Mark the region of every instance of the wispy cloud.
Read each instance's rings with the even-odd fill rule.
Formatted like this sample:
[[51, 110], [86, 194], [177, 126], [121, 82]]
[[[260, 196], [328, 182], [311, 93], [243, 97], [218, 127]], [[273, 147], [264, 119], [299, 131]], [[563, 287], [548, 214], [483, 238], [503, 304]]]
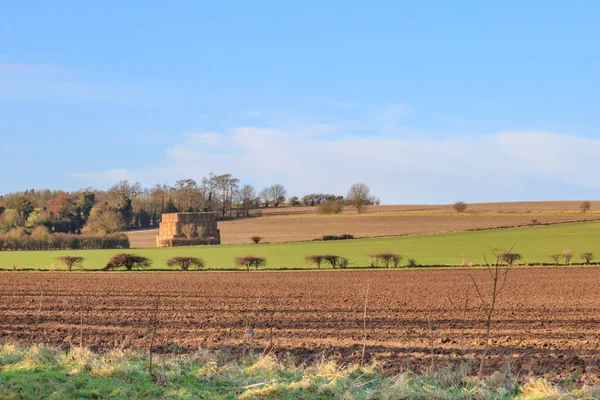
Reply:
[[[296, 131], [250, 127], [239, 127], [224, 134], [184, 135], [182, 143], [169, 149], [167, 166], [150, 171], [111, 170], [105, 173], [77, 174], [71, 176], [95, 183], [115, 182], [119, 178], [135, 179], [148, 183], [171, 181], [186, 177], [199, 178], [211, 172], [230, 172], [260, 186], [275, 182], [284, 182], [291, 193], [298, 194], [317, 191], [344, 193], [349, 185], [358, 181], [365, 181], [387, 203], [410, 202], [423, 203], [455, 201], [459, 199], [474, 200], [517, 199], [536, 194], [527, 188], [539, 188], [541, 182], [554, 181], [558, 185], [573, 185], [600, 190], [600, 178], [596, 172], [600, 167], [600, 140], [582, 138], [543, 131], [503, 132], [471, 137], [425, 138], [404, 138], [384, 136], [370, 136], [325, 138]], [[210, 144], [219, 143], [220, 147], [206, 146], [207, 138]]]

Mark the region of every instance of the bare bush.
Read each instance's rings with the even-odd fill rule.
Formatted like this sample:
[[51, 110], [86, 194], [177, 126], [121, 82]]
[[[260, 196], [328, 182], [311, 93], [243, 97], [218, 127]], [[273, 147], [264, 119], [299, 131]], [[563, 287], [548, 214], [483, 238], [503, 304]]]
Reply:
[[260, 267], [266, 266], [266, 261], [267, 261], [265, 257], [259, 256], [245, 255], [247, 256], [239, 256], [235, 258], [236, 265], [241, 267], [245, 267], [249, 272], [251, 267], [254, 267], [256, 271]]
[[552, 254], [548, 256], [554, 261], [555, 265], [559, 265], [560, 264], [560, 260], [562, 256], [562, 254], [560, 253], [555, 253], [557, 254]]
[[334, 201], [326, 201], [318, 205], [316, 210], [317, 214], [339, 214], [341, 213], [343, 209], [343, 205], [342, 201], [336, 200]]
[[457, 202], [453, 204], [453, 208], [456, 212], [461, 213], [465, 211], [466, 211], [467, 207], [468, 207], [466, 203], [462, 201], [457, 201]]
[[591, 205], [590, 201], [582, 201], [579, 206], [582, 212], [584, 213], [590, 210], [591, 209]]
[[573, 255], [570, 249], [564, 249], [561, 254], [564, 259], [564, 261], [566, 265], [570, 265]]
[[78, 256], [63, 256], [55, 258], [65, 264], [66, 269], [70, 271], [72, 270], [74, 266], [79, 266], [82, 270], [83, 266], [82, 266], [84, 259], [84, 257]]
[[337, 268], [340, 260], [340, 257], [336, 255], [333, 255], [329, 254], [327, 255], [323, 255], [323, 260], [331, 265], [332, 268], [335, 269]]
[[515, 254], [511, 250], [503, 252], [495, 252], [496, 256], [496, 264], [492, 266], [488, 264], [487, 259], [484, 255], [492, 286], [490, 293], [487, 295], [484, 294], [482, 285], [478, 283], [472, 274], [468, 274], [474, 286], [476, 293], [480, 300], [482, 308], [485, 314], [486, 319], [485, 323], [486, 329], [486, 335], [485, 342], [479, 366], [478, 376], [480, 379], [483, 375], [484, 364], [490, 344], [491, 334], [491, 328], [494, 311], [499, 297], [505, 287], [510, 267], [502, 267], [501, 263], [503, 262], [502, 256], [506, 254]]
[[252, 235], [251, 240], [254, 244], [258, 244], [263, 238], [259, 236], [253, 236]]
[[585, 263], [589, 265], [594, 258], [594, 254], [591, 252], [585, 252], [581, 254], [581, 258], [583, 259]]
[[372, 205], [377, 201], [376, 197], [371, 194], [369, 188], [366, 184], [362, 183], [356, 183], [351, 186], [347, 194], [345, 199], [346, 203], [356, 208], [357, 212], [361, 213], [365, 211], [368, 205]]
[[194, 268], [198, 270], [202, 269], [206, 266], [204, 260], [198, 257], [188, 256], [177, 256], [170, 258], [167, 262], [167, 266], [172, 267], [179, 267], [183, 271], [187, 271], [191, 268]]
[[398, 266], [402, 258], [399, 254], [390, 252], [383, 252], [369, 255], [371, 262], [371, 266], [378, 266], [380, 262], [385, 268], [389, 268], [391, 264], [395, 267]]
[[408, 262], [408, 266], [409, 268], [413, 268], [418, 266], [417, 260], [414, 258], [410, 258], [406, 261]]
[[348, 267], [349, 263], [349, 258], [345, 257], [339, 257], [338, 262], [338, 264], [339, 268], [344, 269]]
[[324, 259], [324, 256], [322, 255], [310, 255], [305, 257], [305, 261], [312, 264], [318, 269], [322, 268], [321, 267], [321, 265]]
[[118, 268], [123, 267], [130, 271], [136, 269], [142, 269], [150, 267], [152, 265], [152, 261], [146, 257], [133, 254], [124, 253], [120, 253], [112, 257], [107, 264], [103, 269], [104, 271], [114, 270]]
[[500, 261], [507, 264], [507, 265], [512, 266], [517, 261], [522, 259], [523, 258], [521, 254], [515, 253], [508, 251], [510, 252], [502, 252], [497, 255]]

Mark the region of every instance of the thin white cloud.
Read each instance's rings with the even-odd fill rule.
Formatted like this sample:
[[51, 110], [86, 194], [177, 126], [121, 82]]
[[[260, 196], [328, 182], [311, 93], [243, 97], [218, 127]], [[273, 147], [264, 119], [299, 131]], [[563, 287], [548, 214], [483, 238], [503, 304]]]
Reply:
[[[553, 181], [560, 185], [571, 185], [600, 189], [600, 179], [596, 172], [600, 167], [600, 140], [582, 138], [541, 131], [505, 132], [474, 137], [424, 138], [407, 138], [383, 136], [363, 136], [328, 138], [296, 131], [241, 126], [226, 134], [203, 134], [199, 137], [187, 134], [183, 142], [169, 150], [167, 166], [150, 171], [115, 170], [90, 174], [73, 174], [72, 176], [96, 184], [113, 183], [120, 179], [139, 180], [146, 184], [159, 183], [189, 177], [198, 179], [210, 172], [229, 172], [259, 186], [282, 181], [291, 193], [300, 195], [310, 192], [333, 192], [343, 194], [353, 182], [366, 181], [385, 203], [430, 203], [455, 201], [459, 199], [469, 200], [520, 199], [533, 194], [530, 189], [541, 182]], [[202, 143], [208, 139], [227, 145], [216, 147]]]

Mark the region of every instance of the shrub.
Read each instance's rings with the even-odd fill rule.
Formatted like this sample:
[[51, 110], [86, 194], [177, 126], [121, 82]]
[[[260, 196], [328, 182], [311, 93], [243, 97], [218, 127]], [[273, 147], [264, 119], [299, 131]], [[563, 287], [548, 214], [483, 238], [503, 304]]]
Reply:
[[534, 226], [539, 224], [538, 220], [536, 219], [532, 219], [531, 221], [531, 225]]
[[62, 257], [57, 257], [57, 259], [65, 264], [67, 271], [71, 271], [74, 266], [79, 266], [82, 270], [83, 266], [82, 263], [83, 265], [84, 258], [80, 256], [60, 256]]
[[590, 201], [583, 201], [582, 203], [581, 201], [579, 208], [580, 206], [581, 211], [584, 213], [589, 210], [591, 209], [591, 205]]
[[406, 261], [408, 262], [408, 266], [409, 268], [413, 268], [418, 266], [417, 260], [413, 258], [410, 258]]
[[321, 267], [321, 265], [324, 259], [324, 256], [322, 255], [310, 255], [305, 257], [305, 261], [312, 264], [318, 268], [316, 269], [320, 269]]
[[565, 264], [570, 265], [572, 257], [573, 257], [571, 250], [567, 249], [564, 249], [561, 254], [564, 259], [565, 263]]
[[0, 251], [35, 250], [59, 250], [82, 249], [121, 249], [130, 247], [128, 236], [121, 234], [107, 235], [103, 236], [84, 234], [79, 235], [73, 234], [57, 233], [49, 234], [46, 228], [41, 226], [34, 228], [31, 235], [26, 234], [23, 228], [16, 228], [5, 234], [0, 234]]
[[120, 253], [112, 257], [104, 268], [105, 271], [114, 270], [118, 268], [123, 267], [130, 271], [134, 269], [141, 269], [149, 267], [152, 265], [152, 261], [146, 257], [133, 254], [124, 253]]
[[557, 254], [552, 254], [548, 256], [553, 260], [556, 265], [559, 265], [560, 263], [560, 259], [562, 256], [562, 254], [560, 253], [555, 253]]
[[323, 202], [317, 206], [316, 210], [317, 214], [339, 214], [341, 213], [343, 209], [343, 205], [342, 201], [338, 200], [331, 200]]
[[260, 267], [266, 266], [266, 261], [267, 261], [265, 257], [259, 256], [245, 255], [247, 256], [239, 256], [235, 258], [236, 265], [241, 267], [245, 267], [249, 272], [251, 267], [254, 267], [256, 271]]
[[171, 257], [167, 262], [168, 267], [179, 267], [183, 271], [188, 271], [190, 268], [201, 269], [205, 267], [205, 263], [204, 260], [198, 257], [186, 256], [181, 256], [177, 257]]
[[373, 254], [369, 255], [371, 262], [371, 266], [378, 266], [380, 262], [385, 268], [389, 268], [390, 264], [394, 264], [392, 265], [397, 268], [402, 258], [399, 254], [395, 253], [387, 252], [383, 252], [381, 253]]
[[214, 239], [212, 238], [196, 237], [191, 239], [183, 238], [176, 238], [164, 240], [163, 239], [162, 246], [167, 247], [171, 246], [172, 247], [192, 246], [203, 245], [209, 245], [214, 244]]
[[457, 202], [453, 204], [453, 208], [456, 212], [461, 213], [465, 211], [466, 211], [467, 207], [468, 207], [466, 203], [462, 201], [457, 201]]
[[345, 257], [339, 257], [338, 262], [339, 267], [342, 269], [344, 269], [348, 267], [349, 263], [349, 258]]
[[330, 264], [333, 269], [337, 268], [338, 265], [340, 261], [340, 257], [336, 255], [323, 255], [323, 260], [328, 263]]
[[259, 236], [253, 236], [252, 235], [251, 240], [254, 244], [258, 244], [263, 238]]
[[590, 252], [585, 252], [581, 254], [581, 258], [585, 261], [586, 264], [590, 264], [594, 257], [594, 254]]
[[522, 255], [517, 253], [509, 252], [503, 252], [499, 254], [498, 253], [498, 258], [503, 262], [511, 266], [517, 261], [522, 259]]
[[354, 236], [350, 234], [343, 234], [339, 235], [326, 235], [322, 236], [321, 240], [326, 241], [339, 240], [343, 240], [354, 239]]

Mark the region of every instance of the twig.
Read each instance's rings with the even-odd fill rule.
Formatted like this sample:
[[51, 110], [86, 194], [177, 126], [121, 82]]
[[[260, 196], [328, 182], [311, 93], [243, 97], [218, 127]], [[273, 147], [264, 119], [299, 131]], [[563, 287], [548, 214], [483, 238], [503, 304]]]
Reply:
[[149, 354], [149, 372], [152, 376], [153, 368], [153, 345], [157, 328], [158, 320], [159, 298], [159, 296], [156, 297], [154, 311], [153, 315], [151, 319], [152, 328], [152, 332], [148, 350]]
[[469, 296], [471, 288], [472, 287], [468, 285], [465, 298], [465, 302], [463, 312], [463, 324], [462, 326], [460, 344], [461, 354], [464, 354], [464, 340], [465, 332], [467, 317], [468, 304], [469, 300]]
[[433, 371], [434, 369], [434, 344], [433, 329], [430, 318], [428, 315], [427, 320], [428, 326], [430, 334], [430, 347], [431, 361], [430, 370]]
[[83, 315], [81, 306], [79, 310], [80, 316], [80, 345], [82, 349], [84, 347], [83, 332]]
[[369, 285], [367, 285], [367, 287], [365, 295], [364, 305], [363, 326], [363, 342], [361, 358], [361, 366], [364, 366], [364, 362], [366, 346], [367, 334], [366, 326], [367, 312], [367, 304], [369, 289]]

